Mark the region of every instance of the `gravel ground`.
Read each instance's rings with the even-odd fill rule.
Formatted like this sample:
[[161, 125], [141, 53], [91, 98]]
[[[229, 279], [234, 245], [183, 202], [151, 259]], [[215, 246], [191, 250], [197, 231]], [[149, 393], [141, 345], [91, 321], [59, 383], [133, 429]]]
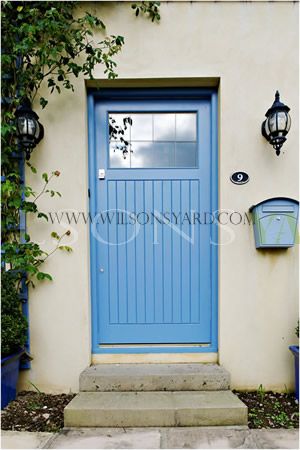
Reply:
[[295, 399], [294, 394], [289, 394], [258, 391], [260, 390], [252, 392], [239, 392], [233, 391], [248, 407], [248, 424], [249, 428], [298, 428], [299, 424], [299, 406]]
[[[54, 395], [27, 391], [25, 392], [20, 392], [16, 400], [10, 403], [2, 412], [1, 417], [3, 430], [26, 431], [57, 432], [63, 427], [63, 411], [66, 405], [71, 401], [74, 396], [73, 394], [66, 394]], [[297, 428], [299, 425], [299, 412], [298, 405], [295, 400], [294, 395], [268, 392], [261, 391], [252, 392], [234, 392], [248, 407], [249, 423], [248, 421], [249, 428]]]
[[75, 395], [69, 395], [65, 394], [55, 395], [27, 391], [25, 392], [20, 392], [16, 400], [12, 402], [2, 411], [1, 418], [1, 426], [2, 430], [31, 431], [56, 432], [63, 428], [63, 412], [65, 407], [72, 399]]

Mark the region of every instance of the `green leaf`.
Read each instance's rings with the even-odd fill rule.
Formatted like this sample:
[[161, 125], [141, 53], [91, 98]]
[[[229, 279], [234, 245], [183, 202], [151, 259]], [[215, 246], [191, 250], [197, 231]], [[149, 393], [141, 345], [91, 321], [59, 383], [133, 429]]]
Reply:
[[52, 281], [53, 279], [51, 275], [47, 273], [44, 273], [44, 278], [49, 280]]
[[30, 168], [33, 173], [37, 173], [37, 169], [28, 161], [26, 161], [26, 165]]
[[64, 245], [57, 247], [61, 250], [69, 252], [72, 252], [73, 250], [71, 247]]
[[48, 79], [48, 88], [54, 86], [55, 86], [55, 80], [54, 82], [53, 78], [49, 78], [51, 79]]
[[52, 280], [52, 278], [50, 274], [41, 272], [38, 272], [36, 276], [39, 281], [46, 279], [50, 280], [51, 282]]
[[48, 222], [48, 217], [45, 213], [39, 212], [37, 215], [38, 218], [43, 218], [47, 220]]
[[47, 173], [43, 173], [42, 176], [42, 177], [47, 184], [49, 180], [48, 178], [48, 174]]
[[44, 109], [48, 103], [48, 99], [47, 101], [44, 97], [41, 97], [40, 100], [40, 104], [42, 107]]
[[44, 273], [40, 272], [38, 272], [37, 275], [38, 276], [36, 276], [39, 281], [44, 279]]
[[53, 237], [55, 239], [59, 240], [60, 238], [60, 237], [57, 233], [53, 231], [52, 233], [51, 231], [51, 237]]

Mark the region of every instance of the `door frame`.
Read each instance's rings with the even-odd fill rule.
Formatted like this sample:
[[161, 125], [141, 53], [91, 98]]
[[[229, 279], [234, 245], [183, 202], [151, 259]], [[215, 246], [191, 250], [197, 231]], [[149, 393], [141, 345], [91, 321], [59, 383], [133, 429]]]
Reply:
[[[212, 211], [217, 211], [218, 207], [218, 95], [216, 89], [198, 88], [115, 88], [103, 88], [99, 89], [89, 89], [87, 94], [88, 108], [88, 159], [89, 213], [93, 218], [96, 213], [96, 191], [98, 182], [95, 149], [95, 132], [96, 128], [95, 119], [95, 103], [99, 100], [137, 100], [158, 99], [163, 100], [178, 99], [209, 100], [211, 104], [211, 171], [210, 175], [211, 185], [211, 201]], [[211, 333], [212, 339], [211, 344], [188, 345], [165, 345], [161, 346], [149, 345], [138, 345], [122, 346], [118, 345], [102, 346], [97, 340], [99, 326], [98, 319], [98, 303], [97, 268], [96, 249], [92, 237], [91, 229], [92, 225], [90, 220], [89, 238], [90, 246], [90, 281], [91, 303], [91, 330], [92, 354], [151, 353], [212, 353], [218, 351], [218, 226], [215, 222], [211, 226], [211, 239], [213, 243], [210, 247], [211, 255], [211, 284], [212, 306]]]

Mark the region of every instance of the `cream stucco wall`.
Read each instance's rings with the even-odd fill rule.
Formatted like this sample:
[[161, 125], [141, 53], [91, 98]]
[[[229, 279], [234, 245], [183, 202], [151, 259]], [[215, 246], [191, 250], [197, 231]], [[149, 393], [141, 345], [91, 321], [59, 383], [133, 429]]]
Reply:
[[[298, 4], [291, 2], [161, 2], [161, 24], [153, 24], [143, 18], [135, 19], [128, 2], [84, 3], [84, 9], [90, 8], [106, 22], [108, 34], [123, 34], [126, 44], [117, 61], [120, 82], [124, 85], [168, 85], [199, 86], [219, 83], [219, 209], [246, 212], [251, 205], [271, 196], [298, 196]], [[259, 251], [255, 249], [252, 226], [231, 226], [234, 236], [232, 243], [228, 229], [220, 228], [219, 267], [219, 361], [231, 372], [233, 388], [255, 388], [261, 383], [268, 388], [282, 389], [293, 386], [293, 362], [287, 346], [295, 342], [294, 330], [298, 312], [298, 247], [280, 251]], [[71, 244], [74, 250], [72, 254], [59, 253], [51, 257], [45, 268], [54, 276], [54, 281], [42, 283], [30, 293], [30, 317], [32, 369], [22, 373], [21, 387], [29, 388], [29, 380], [42, 390], [55, 392], [77, 390], [79, 374], [91, 362], [90, 337], [89, 238], [88, 227], [81, 222], [72, 229]], [[41, 199], [40, 208], [46, 212], [64, 210], [88, 211], [88, 166], [86, 84], [82, 78], [75, 81], [75, 94], [51, 95], [49, 106], [38, 114], [45, 127], [45, 138], [34, 152], [32, 162], [42, 171], [61, 170], [61, 176], [52, 183], [63, 195], [61, 199]], [[275, 152], [260, 134], [260, 126], [266, 110], [272, 103], [276, 89], [280, 90], [283, 100], [291, 107], [292, 127], [280, 157], [276, 157]], [[37, 224], [29, 221], [29, 230], [33, 237], [51, 247], [50, 232], [54, 229], [60, 233], [65, 230], [60, 226], [47, 224], [41, 221]], [[228, 179], [235, 170], [244, 170], [250, 174], [250, 183], [240, 187], [233, 185]], [[94, 75], [99, 86], [104, 85], [102, 71], [99, 67]], [[37, 185], [36, 176], [28, 174], [30, 181]]]

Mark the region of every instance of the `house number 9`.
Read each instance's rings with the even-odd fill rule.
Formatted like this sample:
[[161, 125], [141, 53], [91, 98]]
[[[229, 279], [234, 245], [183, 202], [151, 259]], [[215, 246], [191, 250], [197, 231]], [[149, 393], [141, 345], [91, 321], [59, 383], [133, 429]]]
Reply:
[[249, 180], [249, 176], [247, 173], [240, 171], [238, 172], [236, 172], [231, 175], [230, 179], [232, 182], [232, 183], [240, 185], [247, 183]]

